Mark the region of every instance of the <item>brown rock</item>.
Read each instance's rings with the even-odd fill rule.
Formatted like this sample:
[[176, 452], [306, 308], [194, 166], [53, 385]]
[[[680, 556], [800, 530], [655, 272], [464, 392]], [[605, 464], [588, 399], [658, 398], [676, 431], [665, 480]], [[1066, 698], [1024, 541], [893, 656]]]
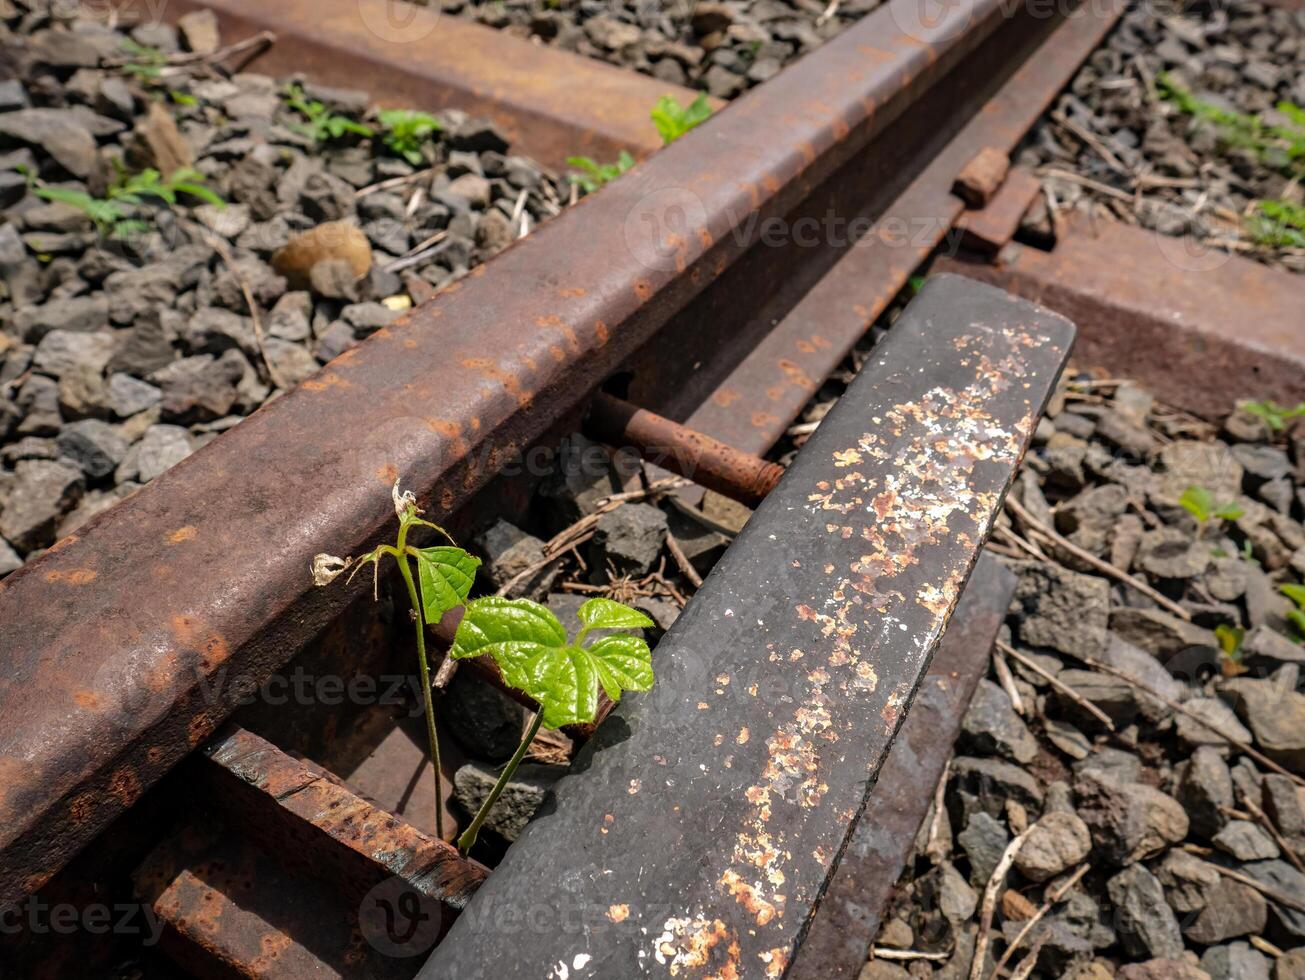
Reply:
[[189, 50], [199, 54], [211, 54], [220, 48], [220, 35], [217, 17], [211, 9], [195, 10], [179, 18], [177, 24]]
[[162, 102], [151, 102], [145, 117], [135, 127], [131, 155], [143, 165], [156, 168], [165, 178], [179, 169], [192, 166], [194, 162], [193, 154], [180, 133], [174, 119]]
[[1116, 980], [1210, 980], [1210, 975], [1198, 967], [1180, 960], [1168, 959], [1154, 959], [1145, 962], [1125, 965], [1116, 974]]
[[321, 262], [340, 261], [347, 263], [355, 278], [360, 279], [370, 271], [372, 263], [371, 247], [365, 234], [357, 227], [345, 221], [323, 223], [310, 230], [295, 236], [272, 256], [272, 265], [279, 274], [285, 277], [292, 289], [308, 289], [311, 285], [313, 267]]

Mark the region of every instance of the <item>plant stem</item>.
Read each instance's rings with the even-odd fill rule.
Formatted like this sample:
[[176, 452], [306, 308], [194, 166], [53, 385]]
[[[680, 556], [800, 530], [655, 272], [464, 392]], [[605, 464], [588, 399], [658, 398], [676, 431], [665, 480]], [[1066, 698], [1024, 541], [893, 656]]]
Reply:
[[506, 765], [501, 775], [469, 827], [458, 839], [458, 846], [466, 854], [474, 844], [480, 829], [525, 755], [527, 750], [542, 726], [543, 709], [535, 714], [534, 720], [515, 753]]
[[420, 599], [405, 550], [408, 526], [404, 524], [400, 530], [396, 557], [409, 594], [414, 616], [420, 677], [423, 691], [425, 714], [435, 786], [435, 822], [437, 838], [443, 840], [442, 768], [434, 712], [424, 632], [424, 618]]

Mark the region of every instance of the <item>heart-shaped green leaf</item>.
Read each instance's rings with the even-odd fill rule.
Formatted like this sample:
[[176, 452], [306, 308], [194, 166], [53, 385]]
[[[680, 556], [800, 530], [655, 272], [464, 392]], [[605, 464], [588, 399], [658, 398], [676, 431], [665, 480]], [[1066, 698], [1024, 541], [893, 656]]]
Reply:
[[578, 615], [583, 624], [590, 629], [626, 629], [652, 627], [654, 623], [646, 614], [615, 601], [606, 598], [596, 597], [585, 602], [578, 611]]
[[593, 643], [587, 651], [594, 659], [598, 676], [609, 698], [614, 701], [619, 700], [622, 691], [646, 691], [652, 687], [654, 679], [649, 646], [643, 639], [625, 634], [619, 634], [602, 638]]
[[567, 633], [555, 615], [545, 607], [528, 599], [508, 599], [492, 595], [469, 603], [456, 634], [451, 654], [456, 660], [488, 654], [495, 659], [507, 683], [530, 693], [530, 665], [543, 651], [567, 645]]
[[420, 586], [425, 620], [429, 623], [438, 623], [446, 612], [466, 603], [480, 560], [460, 548], [449, 546], [437, 546], [416, 551]]
[[592, 722], [596, 716], [598, 703], [598, 677], [594, 658], [584, 648], [569, 645], [543, 650], [531, 664], [528, 683], [525, 689], [541, 705], [544, 726], [558, 728], [564, 725]]

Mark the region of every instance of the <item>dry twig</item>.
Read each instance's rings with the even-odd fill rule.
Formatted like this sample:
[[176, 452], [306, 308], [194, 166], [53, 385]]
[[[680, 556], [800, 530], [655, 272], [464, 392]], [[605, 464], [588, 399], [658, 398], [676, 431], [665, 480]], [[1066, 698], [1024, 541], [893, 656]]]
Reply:
[[1057, 903], [1077, 884], [1090, 868], [1090, 864], [1085, 862], [1067, 879], [1050, 894], [1046, 896], [1043, 903], [1009, 944], [988, 979], [993, 980], [1000, 975], [1004, 967], [1025, 938], [1050, 910]]
[[998, 894], [1017, 855], [1030, 831], [1026, 830], [1013, 839], [1006, 848], [992, 874], [984, 891], [981, 908], [981, 917], [976, 945], [969, 975], [969, 980], [979, 980], [986, 957]]
[[1002, 652], [1014, 658], [1026, 667], [1045, 679], [1054, 687], [1096, 718], [1112, 733], [1116, 730], [1113, 721], [1102, 710], [1070, 688], [1031, 659], [1001, 640], [996, 640], [996, 647]]

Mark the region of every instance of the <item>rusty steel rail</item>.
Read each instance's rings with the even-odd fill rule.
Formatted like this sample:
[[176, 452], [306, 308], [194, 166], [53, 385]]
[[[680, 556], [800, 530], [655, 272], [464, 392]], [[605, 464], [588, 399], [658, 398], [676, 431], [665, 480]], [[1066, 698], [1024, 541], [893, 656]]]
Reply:
[[[0, 900], [32, 892], [214, 731], [247, 689], [231, 680], [259, 682], [277, 671], [366, 585], [314, 592], [306, 572], [316, 552], [358, 553], [378, 541], [393, 519], [387, 490], [396, 478], [417, 491], [432, 517], [443, 522], [491, 480], [503, 463], [550, 429], [757, 241], [755, 221], [789, 213], [1003, 23], [1000, 0], [979, 0], [909, 34], [885, 7], [615, 182], [547, 224], [431, 303], [405, 316], [0, 583], [0, 642], [9, 668], [0, 682]], [[755, 138], [778, 127], [784, 140]]]
[[960, 277], [933, 277], [899, 320], [657, 648], [659, 683], [651, 692], [620, 704], [557, 786], [552, 807], [538, 815], [477, 893], [420, 974], [426, 980], [450, 977], [538, 978], [580, 968], [586, 976], [783, 977], [833, 876], [885, 758], [960, 594], [1072, 344], [1073, 326], [1056, 315]]

